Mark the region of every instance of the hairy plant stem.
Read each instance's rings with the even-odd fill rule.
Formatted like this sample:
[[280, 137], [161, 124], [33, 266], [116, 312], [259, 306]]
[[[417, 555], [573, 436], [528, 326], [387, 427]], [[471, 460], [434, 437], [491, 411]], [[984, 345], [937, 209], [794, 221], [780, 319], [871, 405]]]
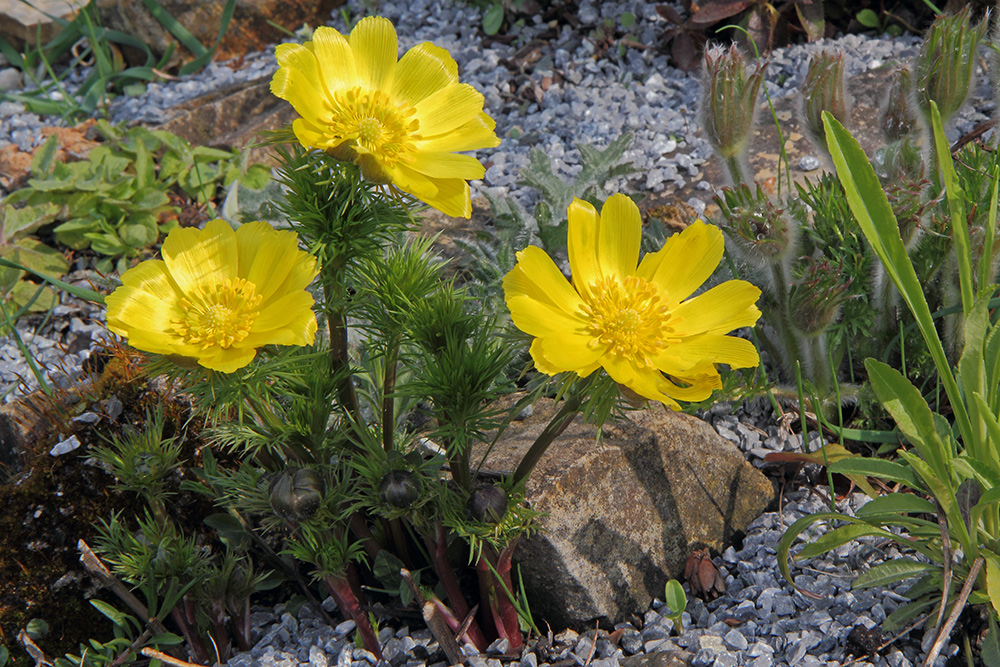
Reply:
[[564, 399], [563, 405], [531, 446], [520, 462], [513, 475], [512, 480], [514, 485], [518, 485], [528, 477], [549, 446], [572, 422], [578, 413], [582, 404], [586, 397], [589, 389], [595, 380], [596, 372], [584, 380], [578, 380], [574, 383], [572, 393]]
[[733, 182], [733, 186], [737, 186], [744, 182], [744, 170], [740, 156], [736, 155], [724, 158], [725, 165]]
[[330, 349], [333, 374], [340, 377], [338, 397], [342, 407], [357, 421], [360, 416], [359, 404], [350, 369], [350, 362], [348, 344], [348, 332], [345, 308], [343, 304], [346, 293], [344, 259], [329, 263], [324, 262], [320, 274], [327, 306], [326, 311], [330, 342]]

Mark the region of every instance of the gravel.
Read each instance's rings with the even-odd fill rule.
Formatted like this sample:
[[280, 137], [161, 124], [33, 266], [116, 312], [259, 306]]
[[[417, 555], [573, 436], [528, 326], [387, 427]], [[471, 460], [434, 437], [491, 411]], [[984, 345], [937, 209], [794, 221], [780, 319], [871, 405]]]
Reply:
[[[502, 144], [478, 155], [489, 168], [474, 188], [514, 197], [523, 207], [533, 206], [536, 194], [518, 184], [518, 171], [527, 164], [529, 149], [539, 147], [552, 160], [555, 172], [569, 178], [581, 171], [579, 142], [604, 146], [627, 129], [635, 138], [625, 157], [639, 170], [639, 180], [610, 182], [606, 194], [622, 189], [656, 192], [693, 182], [706, 195], [688, 202], [699, 211], [710, 198], [713, 185], [700, 180], [701, 166], [711, 156], [710, 146], [696, 133], [697, 77], [674, 68], [656, 48], [600, 53], [588, 31], [562, 26], [556, 38], [538, 42], [535, 60], [519, 66], [518, 52], [550, 27], [539, 21], [511, 30], [516, 39], [511, 45], [481, 39], [481, 10], [461, 3], [416, 0], [379, 3], [378, 12], [395, 22], [403, 50], [426, 39], [448, 49], [460, 64], [461, 79], [482, 90]], [[691, 599], [680, 635], [657, 599], [638, 625], [624, 624], [617, 642], [600, 632], [583, 636], [567, 630], [556, 637], [555, 649], [543, 650], [532, 643], [519, 660], [520, 667], [590, 663], [596, 667], [630, 667], [639, 655], [680, 648], [691, 653], [690, 664], [704, 667], [841, 665], [850, 660], [845, 653], [846, 634], [854, 627], [877, 628], [905, 598], [895, 588], [851, 591], [853, 577], [880, 560], [901, 556], [890, 545], [849, 544], [793, 570], [797, 587], [811, 592], [808, 597], [789, 586], [778, 573], [774, 548], [786, 527], [800, 516], [829, 509], [823, 490], [800, 489], [786, 493], [781, 511], [764, 514], [750, 526], [739, 550], [731, 547], [714, 561], [726, 574], [727, 593], [712, 602]], [[229, 660], [230, 667], [364, 667], [376, 663], [373, 655], [353, 645], [353, 621], [330, 627], [307, 604], [293, 614], [281, 605], [254, 612], [255, 647]], [[77, 374], [93, 347], [106, 339], [101, 309], [69, 299], [47, 318], [25, 317], [17, 325], [21, 337], [55, 382], [66, 382]], [[226, 85], [269, 78], [276, 66], [272, 53], [249, 54], [240, 70], [215, 62], [199, 74], [169, 82], [149, 84], [142, 96], [114, 100], [108, 112], [112, 120], [151, 124], [164, 120], [170, 107]], [[773, 98], [796, 94], [809, 54], [824, 47], [845, 52], [848, 77], [916, 54], [917, 39], [906, 36], [888, 39], [851, 35], [779, 50], [770, 59], [766, 87]], [[740, 447], [757, 466], [769, 452], [802, 451], [802, 439], [774, 423], [768, 404], [756, 401], [739, 406], [717, 405], [704, 415], [720, 434]], [[630, 31], [638, 43], [656, 45], [667, 24], [650, 1], [580, 2], [578, 17], [587, 26], [631, 12], [637, 19]], [[379, 636], [391, 667], [444, 666], [444, 656], [427, 630], [389, 627], [385, 620]], [[20, 102], [0, 102], [0, 148], [10, 142], [27, 151], [40, 143], [39, 128], [60, 120], [28, 113]], [[0, 341], [0, 390], [7, 400], [37, 386], [11, 338]], [[915, 640], [893, 645], [871, 661], [858, 660], [858, 666], [904, 667], [918, 663], [921, 648]], [[972, 104], [959, 116], [955, 129], [962, 133], [986, 118], [992, 107], [992, 91], [985, 81], [975, 88]], [[500, 667], [498, 651], [469, 657], [471, 667]], [[21, 83], [15, 72], [0, 69], [0, 86], [15, 90]], [[844, 512], [860, 506], [865, 496], [854, 495], [838, 503]], [[797, 167], [810, 172], [821, 165], [816, 156], [804, 156]], [[352, 16], [363, 12], [362, 4], [352, 0], [348, 6]], [[944, 650], [936, 665], [959, 650], [952, 644]], [[339, 13], [329, 23], [343, 32], [346, 28]]]

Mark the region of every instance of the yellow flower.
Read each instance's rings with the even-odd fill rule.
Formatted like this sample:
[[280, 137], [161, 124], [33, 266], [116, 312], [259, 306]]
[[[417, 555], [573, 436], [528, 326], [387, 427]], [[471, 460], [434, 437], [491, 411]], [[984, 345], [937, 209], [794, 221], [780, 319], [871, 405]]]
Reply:
[[484, 96], [469, 85], [458, 82], [457, 64], [446, 50], [426, 42], [413, 47], [397, 62], [397, 33], [389, 20], [379, 17], [366, 17], [358, 23], [347, 38], [333, 28], [319, 27], [305, 44], [281, 44], [275, 49], [279, 67], [270, 84], [275, 96], [289, 101], [301, 117], [293, 122], [293, 129], [302, 146], [324, 150], [339, 159], [356, 161], [365, 177], [377, 183], [390, 183], [448, 215], [468, 217], [472, 214], [467, 180], [483, 178], [485, 168], [473, 157], [455, 153], [499, 145], [494, 122], [483, 110]]
[[568, 209], [568, 245], [572, 285], [543, 250], [532, 245], [517, 254], [518, 263], [502, 282], [514, 325], [536, 338], [529, 349], [538, 371], [551, 375], [572, 370], [583, 378], [602, 366], [613, 380], [642, 396], [679, 409], [677, 400], [701, 401], [722, 385], [715, 363], [724, 363], [734, 367], [753, 367], [759, 363], [758, 353], [750, 341], [724, 334], [734, 329], [754, 325], [761, 314], [755, 305], [761, 290], [745, 281], [729, 280], [691, 299], [691, 294], [713, 273], [722, 257], [724, 242], [720, 229], [698, 221], [667, 241], [661, 250], [646, 255], [640, 264], [641, 217], [636, 204], [620, 193], [607, 200], [600, 214], [589, 203], [576, 199]]
[[122, 285], [106, 298], [108, 329], [126, 338], [133, 347], [149, 352], [192, 358], [206, 368], [229, 373], [250, 363], [259, 347], [267, 344], [304, 345], [313, 343], [317, 326], [312, 307], [314, 300], [306, 288], [317, 274], [316, 259], [298, 248], [298, 236], [290, 231], [276, 231], [266, 222], [246, 223], [234, 231], [227, 222], [212, 219], [204, 229], [175, 228], [162, 243], [162, 260], [147, 260], [122, 274]]

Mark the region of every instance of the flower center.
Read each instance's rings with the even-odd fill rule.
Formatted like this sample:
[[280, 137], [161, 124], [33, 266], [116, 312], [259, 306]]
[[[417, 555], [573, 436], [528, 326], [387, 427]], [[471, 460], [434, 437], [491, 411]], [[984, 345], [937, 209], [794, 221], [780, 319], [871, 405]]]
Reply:
[[589, 321], [589, 331], [594, 337], [591, 346], [610, 345], [609, 353], [622, 356], [636, 363], [640, 368], [653, 365], [652, 357], [671, 343], [678, 342], [679, 338], [674, 333], [674, 326], [677, 322], [670, 312], [670, 308], [655, 285], [638, 276], [629, 276], [623, 281], [613, 277], [607, 277], [591, 286], [591, 298], [585, 298], [584, 311]]
[[415, 116], [415, 109], [407, 103], [398, 101], [378, 90], [367, 90], [360, 87], [333, 92], [333, 100], [326, 103], [330, 113], [329, 121], [331, 133], [342, 143], [348, 143], [356, 152], [371, 154], [385, 166], [391, 166], [399, 161], [409, 161], [416, 149], [412, 141], [418, 137], [419, 122]]
[[259, 313], [258, 309], [263, 297], [255, 294], [255, 285], [243, 279], [232, 280], [228, 279], [220, 284], [201, 290], [199, 294], [180, 299], [179, 305], [185, 312], [183, 317], [172, 321], [176, 333], [188, 344], [201, 345], [203, 350], [215, 346], [227, 348], [247, 337], [253, 324]]

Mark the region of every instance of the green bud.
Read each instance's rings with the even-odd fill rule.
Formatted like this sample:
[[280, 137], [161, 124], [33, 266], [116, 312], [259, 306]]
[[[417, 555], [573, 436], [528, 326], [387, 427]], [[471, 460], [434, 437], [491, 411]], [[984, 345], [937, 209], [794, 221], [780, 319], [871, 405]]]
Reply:
[[956, 15], [939, 15], [927, 32], [916, 60], [915, 80], [917, 102], [925, 119], [930, 120], [930, 102], [934, 101], [938, 107], [943, 124], [947, 122], [963, 104], [968, 94], [975, 65], [978, 45], [985, 35], [986, 27], [985, 21], [975, 26], [970, 25], [970, 10], [966, 7]]
[[508, 494], [504, 489], [495, 485], [485, 484], [477, 487], [470, 496], [466, 505], [467, 516], [471, 520], [479, 522], [495, 524], [500, 522], [508, 510]]
[[824, 51], [813, 55], [809, 63], [807, 72], [801, 88], [803, 97], [804, 129], [813, 142], [825, 152], [826, 148], [825, 133], [822, 116], [823, 111], [829, 111], [843, 126], [848, 124], [850, 105], [850, 99], [845, 92], [844, 77], [844, 58], [842, 53], [832, 54]]
[[718, 155], [724, 159], [740, 158], [744, 153], [750, 138], [756, 113], [757, 99], [763, 80], [766, 64], [758, 62], [753, 72], [749, 75], [745, 56], [734, 46], [729, 49], [715, 46], [705, 50], [705, 66], [702, 78], [702, 91], [700, 109], [700, 119], [707, 139]]
[[272, 508], [278, 515], [290, 521], [306, 519], [314, 515], [321, 503], [325, 490], [325, 483], [321, 475], [315, 470], [308, 468], [293, 470], [289, 469], [279, 474], [271, 483], [269, 489], [269, 501]]
[[814, 336], [820, 334], [837, 319], [842, 305], [849, 296], [848, 291], [851, 282], [849, 278], [845, 282], [843, 267], [834, 267], [825, 260], [819, 261], [808, 257], [801, 277], [789, 290], [789, 310], [794, 324], [799, 331], [807, 336]]
[[419, 478], [409, 470], [393, 470], [384, 476], [380, 486], [380, 496], [383, 502], [395, 508], [404, 509], [411, 507], [420, 497], [421, 486]]
[[881, 120], [881, 129], [883, 137], [889, 143], [900, 140], [913, 134], [918, 128], [918, 119], [910, 101], [910, 95], [912, 84], [912, 77], [909, 68], [899, 68], [893, 74], [889, 84], [886, 107]]
[[758, 183], [755, 191], [743, 183], [731, 188], [726, 188], [714, 199], [723, 214], [722, 227], [732, 242], [731, 246], [742, 260], [753, 266], [762, 269], [779, 264], [788, 256], [789, 250], [795, 246], [798, 226], [783, 208], [779, 208], [763, 191]]

